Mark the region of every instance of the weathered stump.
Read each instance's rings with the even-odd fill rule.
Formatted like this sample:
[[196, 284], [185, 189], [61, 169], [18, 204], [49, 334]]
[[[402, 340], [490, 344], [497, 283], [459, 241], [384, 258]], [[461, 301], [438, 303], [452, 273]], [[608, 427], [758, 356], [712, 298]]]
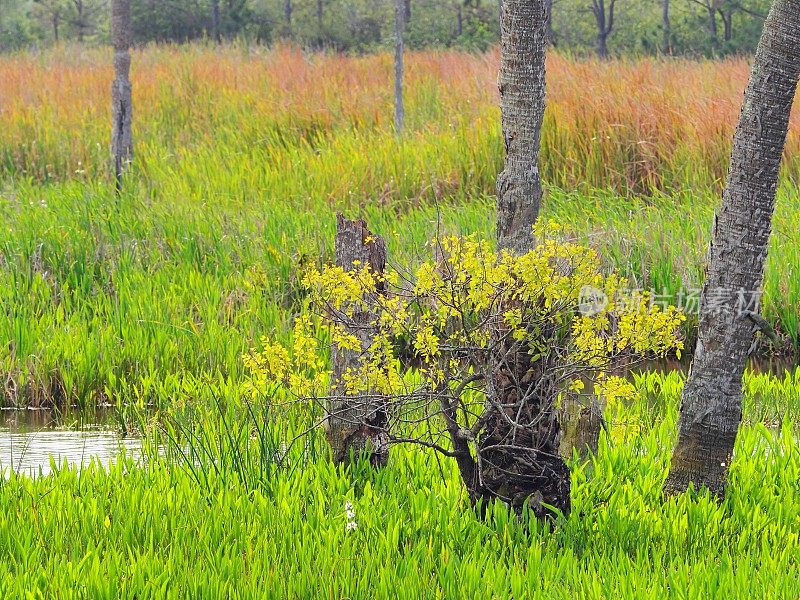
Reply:
[[378, 279], [372, 301], [368, 301], [363, 310], [357, 310], [352, 316], [341, 319], [345, 329], [360, 341], [361, 352], [332, 345], [333, 376], [330, 397], [327, 408], [326, 433], [336, 464], [346, 464], [351, 458], [368, 457], [372, 466], [383, 466], [387, 463], [389, 454], [388, 413], [386, 398], [369, 390], [357, 395], [346, 395], [342, 378], [349, 369], [357, 370], [361, 365], [361, 356], [370, 349], [377, 333], [376, 317], [374, 307], [380, 297], [386, 294], [386, 285], [381, 279], [385, 272], [386, 258], [386, 247], [384, 239], [370, 232], [363, 219], [349, 220], [338, 214], [335, 244], [335, 263], [346, 271], [357, 270], [367, 265]]

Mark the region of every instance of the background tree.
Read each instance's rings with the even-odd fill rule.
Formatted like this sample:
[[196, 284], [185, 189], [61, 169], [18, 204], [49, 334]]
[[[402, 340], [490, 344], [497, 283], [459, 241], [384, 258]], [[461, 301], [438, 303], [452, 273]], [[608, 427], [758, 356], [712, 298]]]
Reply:
[[100, 17], [107, 8], [107, 3], [103, 0], [70, 0], [68, 7], [67, 20], [79, 41], [82, 42], [96, 31]]
[[[131, 0], [133, 30], [135, 42], [182, 42], [207, 37], [229, 39], [240, 38], [248, 42], [271, 43], [278, 34], [298, 45], [313, 49], [323, 47], [346, 52], [366, 52], [393, 48], [395, 0], [212, 0]], [[667, 46], [666, 33], [670, 31], [671, 50], [674, 55], [707, 56], [754, 52], [769, 4], [767, 0], [650, 0], [634, 3], [615, 3], [613, 33], [606, 35], [607, 53], [617, 55], [662, 54]], [[103, 39], [110, 28], [106, 11], [91, 9], [109, 0], [0, 0], [0, 49], [53, 41], [57, 31], [59, 39], [94, 41]], [[499, 6], [490, 0], [414, 0], [413, 19], [408, 19], [409, 1], [404, 0], [406, 11], [406, 48], [455, 47], [483, 51], [499, 41]], [[549, 15], [549, 39], [558, 41], [560, 47], [576, 55], [598, 53], [598, 22], [589, 0], [559, 0], [553, 3]], [[708, 31], [710, 26], [709, 3], [713, 3], [717, 33], [711, 41]], [[605, 18], [608, 22], [609, 0], [603, 0]], [[669, 26], [664, 20], [668, 7]]]
[[284, 0], [284, 22], [285, 30], [287, 35], [291, 35], [292, 31], [292, 21], [294, 9], [292, 0]]
[[705, 11], [707, 18], [707, 29], [710, 43], [713, 51], [717, 50], [719, 46], [719, 41], [717, 15], [721, 10], [725, 0], [690, 0], [699, 6]]
[[395, 111], [394, 118], [395, 130], [398, 134], [403, 131], [405, 118], [403, 96], [404, 64], [404, 34], [406, 27], [406, 9], [405, 0], [395, 0], [395, 27], [394, 31], [395, 39], [394, 73], [394, 105]]
[[596, 21], [597, 27], [597, 53], [600, 58], [604, 59], [608, 57], [607, 40], [613, 30], [615, 18], [615, 8], [616, 0], [608, 0], [606, 9], [606, 0], [592, 0], [592, 4], [591, 9]]
[[54, 42], [60, 41], [61, 33], [61, 28], [67, 8], [66, 0], [34, 0], [34, 7], [33, 14], [37, 15], [39, 18], [49, 24]]
[[721, 206], [714, 220], [706, 280], [702, 294], [698, 338], [689, 376], [684, 388], [679, 425], [679, 436], [665, 488], [668, 493], [681, 493], [692, 483], [722, 497], [727, 483], [727, 475], [741, 418], [742, 376], [755, 331], [765, 323], [757, 313], [782, 153], [786, 138], [790, 114], [800, 75], [800, 0], [775, 0], [765, 24], [753, 65], [734, 139], [730, 170]]
[[218, 43], [221, 42], [221, 17], [219, 0], [212, 0], [211, 7], [211, 28], [212, 36]]
[[129, 77], [131, 61], [130, 53], [131, 39], [131, 19], [130, 0], [112, 0], [111, 8], [112, 12], [111, 18], [112, 40], [114, 51], [114, 80], [112, 84], [112, 129], [111, 146], [115, 183], [117, 191], [121, 190], [123, 172], [131, 161], [133, 153], [132, 132], [132, 98], [131, 85]]
[[31, 44], [37, 39], [34, 22], [31, 18], [29, 6], [16, 0], [0, 0], [0, 52], [19, 49]]

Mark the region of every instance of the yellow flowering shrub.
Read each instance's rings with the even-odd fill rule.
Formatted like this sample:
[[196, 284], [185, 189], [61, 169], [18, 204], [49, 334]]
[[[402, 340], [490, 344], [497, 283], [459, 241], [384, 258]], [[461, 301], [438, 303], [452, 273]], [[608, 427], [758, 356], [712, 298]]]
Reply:
[[[532, 363], [543, 359], [550, 369], [559, 370], [556, 379], [568, 393], [584, 394], [584, 379], [596, 381], [594, 392], [615, 400], [632, 393], [632, 387], [607, 374], [617, 357], [660, 357], [683, 350], [680, 327], [685, 318], [677, 308], [655, 306], [649, 293], [627, 292], [628, 281], [613, 273], [603, 273], [600, 257], [594, 250], [568, 239], [557, 225], [545, 224], [536, 227], [538, 245], [520, 257], [505, 251], [497, 252], [490, 243], [475, 236], [438, 238], [432, 241], [433, 260], [423, 262], [411, 273], [391, 271], [382, 276], [361, 265], [348, 272], [337, 266], [308, 269], [302, 279], [319, 326], [328, 328], [331, 340], [340, 348], [360, 353], [360, 369], [351, 369], [343, 376], [345, 393], [355, 395], [371, 390], [388, 396], [412, 396], [403, 371], [412, 368], [420, 375], [414, 379], [417, 392], [455, 385], [489, 367], [488, 358], [505, 336], [525, 344]], [[290, 350], [270, 340], [263, 340], [263, 349], [244, 356], [252, 390], [259, 392], [276, 383], [301, 396], [320, 392], [321, 381], [327, 376], [310, 317], [298, 317]], [[368, 312], [373, 316], [370, 326], [375, 332], [371, 347], [364, 349], [352, 328], [352, 316]]]

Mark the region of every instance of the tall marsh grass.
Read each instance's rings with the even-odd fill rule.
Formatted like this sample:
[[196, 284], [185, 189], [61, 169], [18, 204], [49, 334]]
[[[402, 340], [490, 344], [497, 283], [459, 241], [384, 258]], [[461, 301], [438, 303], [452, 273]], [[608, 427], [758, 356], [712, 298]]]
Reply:
[[[290, 46], [271, 50], [240, 47], [148, 47], [133, 54], [133, 79], [138, 168], [154, 190], [165, 171], [189, 168], [216, 180], [220, 170], [249, 190], [272, 189], [270, 173], [280, 173], [288, 182], [285, 199], [310, 196], [316, 200], [341, 200], [351, 192], [361, 199], [371, 199], [385, 187], [404, 198], [425, 195], [426, 175], [436, 184], [470, 195], [491, 191], [502, 156], [496, 83], [498, 52], [478, 56], [451, 51], [411, 52], [407, 62], [408, 138], [399, 157], [391, 140], [392, 116], [391, 57], [387, 54], [358, 57], [306, 55]], [[630, 194], [718, 185], [727, 171], [730, 144], [748, 74], [745, 59], [694, 62], [685, 60], [575, 61], [553, 53], [548, 60], [548, 108], [543, 131], [543, 176], [549, 184], [564, 188], [604, 188]], [[48, 52], [0, 57], [0, 165], [5, 176], [38, 180], [93, 179], [106, 171], [109, 111], [108, 92], [112, 76], [110, 50], [63, 47]], [[786, 175], [796, 180], [800, 164], [800, 111], [795, 110], [786, 151]], [[321, 177], [306, 187], [298, 175], [305, 172]]]

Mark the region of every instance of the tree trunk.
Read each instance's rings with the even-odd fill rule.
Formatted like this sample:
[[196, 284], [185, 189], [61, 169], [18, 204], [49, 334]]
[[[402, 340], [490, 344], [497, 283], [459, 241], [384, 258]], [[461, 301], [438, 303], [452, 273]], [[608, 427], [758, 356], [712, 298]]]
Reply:
[[[352, 456], [357, 457], [366, 456], [374, 466], [383, 466], [388, 462], [389, 449], [387, 408], [383, 398], [368, 393], [355, 396], [347, 396], [342, 386], [343, 376], [349, 369], [359, 369], [361, 352], [339, 348], [334, 342], [332, 349], [333, 377], [331, 387], [331, 399], [329, 403], [325, 425], [327, 437], [332, 449], [334, 461], [338, 464], [346, 464]], [[336, 264], [346, 271], [354, 270], [356, 264], [369, 265], [374, 274], [384, 275], [386, 260], [386, 247], [383, 238], [371, 233], [362, 219], [348, 220], [338, 213], [335, 246]], [[355, 311], [347, 331], [357, 337], [364, 353], [370, 348], [377, 332], [374, 311]], [[385, 294], [385, 283], [379, 283], [375, 295]]]
[[221, 20], [220, 7], [219, 0], [212, 0], [212, 35], [214, 39], [217, 43], [221, 43]]
[[713, 5], [709, 4], [708, 9], [709, 16], [708, 27], [709, 36], [712, 45], [712, 49], [716, 50], [718, 45], [718, 33], [716, 17], [716, 10]]
[[556, 45], [554, 29], [553, 28], [553, 0], [546, 0], [545, 2], [547, 14], [547, 22], [546, 26], [547, 36], [547, 44], [554, 46]]
[[404, 28], [407, 29], [410, 23], [411, 19], [411, 0], [404, 0]]
[[497, 235], [499, 248], [522, 253], [532, 248], [534, 241], [532, 228], [538, 217], [542, 194], [542, 189], [538, 165], [542, 124], [545, 106], [545, 53], [546, 31], [544, 0], [505, 0], [501, 37], [501, 65], [499, 79], [502, 127], [506, 156], [503, 170], [499, 175], [497, 185], [498, 206], [497, 213]]
[[395, 0], [395, 47], [394, 70], [394, 103], [395, 111], [394, 120], [396, 133], [399, 134], [403, 131], [404, 125], [403, 80], [404, 78], [404, 43], [403, 34], [405, 27], [405, 7], [404, 0]]
[[663, 40], [663, 44], [662, 51], [664, 55], [672, 55], [671, 31], [670, 12], [670, 0], [662, 0], [662, 18]]
[[284, 0], [284, 18], [287, 35], [291, 35], [292, 29], [292, 17], [293, 9], [292, 0]]
[[724, 31], [723, 38], [725, 42], [730, 42], [732, 38], [732, 21], [733, 13], [731, 9], [726, 10], [720, 10], [720, 15], [722, 19], [724, 27]]
[[52, 22], [54, 37], [54, 41], [57, 43], [59, 40], [59, 29], [60, 17], [58, 13], [53, 13]]
[[[554, 405], [555, 391], [547, 382], [541, 382], [525, 343], [511, 339], [503, 325], [492, 332], [491, 370], [487, 385], [487, 425], [478, 440], [478, 488], [471, 496], [503, 500], [519, 511], [527, 503], [539, 518], [550, 514], [544, 504], [553, 505], [566, 514], [570, 506], [570, 479], [568, 469], [558, 453], [560, 430]], [[498, 178], [497, 237], [499, 247], [521, 255], [535, 245], [532, 227], [538, 216], [542, 194], [538, 163], [541, 129], [545, 106], [545, 52], [547, 33], [545, 0], [505, 0], [501, 32], [501, 62], [499, 82], [503, 134], [506, 152], [504, 169]], [[499, 314], [512, 307], [499, 306]]]
[[456, 36], [457, 38], [461, 36], [463, 32], [463, 15], [462, 6], [459, 0], [456, 4]]
[[572, 458], [576, 451], [580, 459], [584, 461], [589, 459], [591, 455], [597, 453], [599, 442], [599, 435], [605, 424], [602, 406], [599, 399], [593, 396], [587, 404], [579, 398], [567, 395], [564, 400], [560, 417], [562, 425], [562, 437], [559, 449], [560, 455], [566, 459]]
[[597, 28], [597, 53], [599, 58], [604, 60], [608, 57], [607, 40], [613, 29], [614, 25], [615, 6], [616, 0], [610, 0], [608, 4], [608, 14], [606, 14], [606, 9], [605, 0], [592, 0], [592, 11], [595, 17]]
[[114, 51], [114, 66], [115, 76], [112, 86], [112, 132], [111, 147], [116, 189], [118, 193], [121, 189], [122, 175], [129, 164], [133, 155], [132, 132], [132, 100], [131, 85], [129, 77], [131, 59], [129, 50], [131, 45], [131, 25], [130, 0], [112, 0], [112, 14], [111, 18], [112, 40]]
[[690, 372], [683, 392], [678, 438], [665, 487], [667, 493], [682, 493], [691, 484], [707, 488], [719, 498], [724, 494], [730, 462], [741, 417], [742, 375], [754, 334], [758, 297], [762, 283], [781, 159], [787, 133], [789, 117], [800, 74], [800, 0], [775, 0], [765, 24], [755, 57], [734, 140], [729, 175], [721, 207], [714, 221], [707, 276], [701, 298], [701, 310], [697, 344]]
[[597, 48], [598, 57], [604, 60], [608, 58], [607, 43], [607, 35], [604, 33], [598, 33]]
[[323, 28], [323, 0], [316, 0], [316, 9], [317, 25], [319, 37], [321, 42], [322, 38]]

